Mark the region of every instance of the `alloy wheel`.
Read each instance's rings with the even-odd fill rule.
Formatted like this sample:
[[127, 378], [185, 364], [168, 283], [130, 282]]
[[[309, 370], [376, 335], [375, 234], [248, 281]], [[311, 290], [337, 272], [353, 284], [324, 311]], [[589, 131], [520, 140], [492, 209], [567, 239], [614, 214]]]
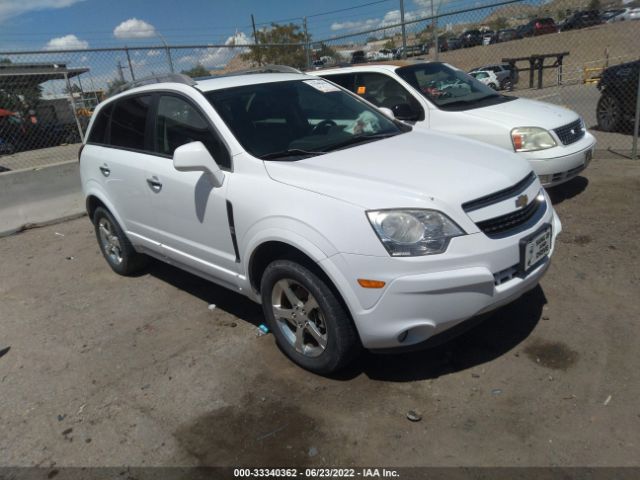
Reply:
[[281, 279], [274, 284], [272, 291], [271, 300], [272, 308], [276, 324], [287, 341], [299, 353], [308, 357], [316, 357], [322, 354], [327, 347], [328, 333], [324, 316], [316, 299], [302, 284], [290, 279]]

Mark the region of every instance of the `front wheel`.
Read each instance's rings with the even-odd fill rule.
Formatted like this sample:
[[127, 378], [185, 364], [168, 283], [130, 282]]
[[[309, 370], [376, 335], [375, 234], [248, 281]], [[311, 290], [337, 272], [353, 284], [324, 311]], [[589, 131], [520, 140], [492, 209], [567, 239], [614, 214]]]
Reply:
[[323, 279], [301, 264], [288, 260], [278, 260], [271, 263], [266, 269], [261, 281], [261, 294], [264, 314], [279, 346], [288, 357], [303, 368], [321, 374], [327, 374], [343, 368], [359, 353], [361, 347], [357, 333], [349, 315], [336, 295]]
[[597, 111], [596, 113], [598, 126], [601, 131], [612, 132], [619, 130], [622, 120], [622, 115], [620, 101], [614, 96], [607, 93], [603, 93], [597, 104]]

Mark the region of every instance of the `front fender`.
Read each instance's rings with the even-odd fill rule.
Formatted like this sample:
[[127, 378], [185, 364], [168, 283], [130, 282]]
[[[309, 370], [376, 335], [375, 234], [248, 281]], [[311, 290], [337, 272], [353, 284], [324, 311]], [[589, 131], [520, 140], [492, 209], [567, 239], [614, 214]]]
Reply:
[[105, 205], [105, 206], [114, 217], [122, 229], [126, 232], [126, 225], [112, 203], [108, 200], [108, 196], [99, 182], [89, 178], [83, 185], [83, 190], [85, 197], [85, 201], [87, 208], [87, 212], [89, 211], [88, 206], [89, 197], [93, 196]]

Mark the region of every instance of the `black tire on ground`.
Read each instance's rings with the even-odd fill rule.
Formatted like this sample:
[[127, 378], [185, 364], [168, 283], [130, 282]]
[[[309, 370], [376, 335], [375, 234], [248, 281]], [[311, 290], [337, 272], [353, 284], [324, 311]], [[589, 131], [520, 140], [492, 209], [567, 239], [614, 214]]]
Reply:
[[[264, 315], [280, 349], [292, 360], [305, 369], [320, 374], [328, 374], [344, 368], [348, 364], [360, 353], [362, 347], [357, 332], [349, 314], [334, 291], [320, 277], [304, 266], [292, 260], [276, 260], [267, 266], [261, 280], [261, 292]], [[296, 295], [304, 296], [305, 290], [315, 298], [322, 321], [323, 329], [326, 335], [326, 348], [317, 356], [310, 356], [299, 352], [287, 337], [286, 333], [294, 336], [291, 325], [296, 320], [285, 321], [281, 316], [277, 321], [274, 312], [273, 296], [278, 294], [277, 285], [282, 280], [297, 290]], [[313, 343], [313, 338], [309, 337], [309, 342]], [[293, 304], [287, 304], [288, 309]], [[312, 312], [307, 312], [310, 318]]]
[[614, 132], [619, 130], [622, 125], [622, 108], [618, 98], [604, 91], [599, 100], [596, 109], [596, 114], [598, 126], [600, 130], [608, 132]]
[[134, 248], [113, 216], [106, 208], [98, 207], [95, 211], [92, 219], [94, 226], [97, 240], [102, 254], [113, 271], [121, 275], [128, 276], [136, 273], [146, 266], [148, 259], [146, 255], [136, 252]]
[[488, 84], [489, 87], [494, 90], [498, 90], [498, 88], [496, 84], [492, 82]]

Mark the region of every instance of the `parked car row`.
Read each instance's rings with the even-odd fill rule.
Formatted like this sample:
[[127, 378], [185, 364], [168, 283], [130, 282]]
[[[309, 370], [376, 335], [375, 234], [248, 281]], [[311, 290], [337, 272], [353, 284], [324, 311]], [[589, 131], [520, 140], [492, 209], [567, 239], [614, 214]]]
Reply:
[[80, 171], [87, 207], [103, 257], [115, 272], [127, 276], [141, 269], [150, 255], [239, 293], [262, 305], [265, 321], [281, 351], [303, 368], [324, 374], [343, 368], [363, 349], [394, 351], [424, 346], [469, 324], [468, 319], [507, 304], [535, 286], [547, 269], [561, 225], [544, 187], [565, 181], [587, 165], [595, 143], [579, 116], [569, 110], [535, 101], [503, 96], [459, 70], [443, 63], [399, 63], [395, 65], [359, 65], [305, 75], [285, 68], [279, 73], [238, 73], [197, 81], [178, 74], [134, 84], [96, 107], [80, 157]]

